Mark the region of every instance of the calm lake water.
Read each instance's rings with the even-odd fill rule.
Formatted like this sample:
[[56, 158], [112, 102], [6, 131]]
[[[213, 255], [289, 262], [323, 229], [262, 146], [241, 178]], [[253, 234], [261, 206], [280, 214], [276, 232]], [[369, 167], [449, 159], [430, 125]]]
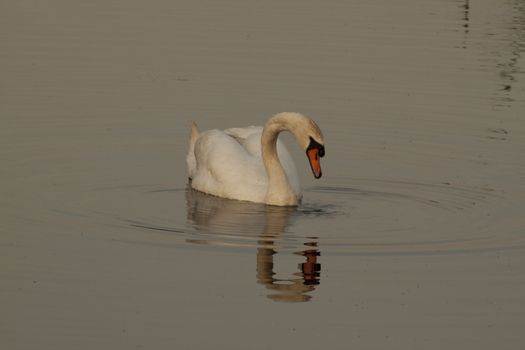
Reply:
[[[477, 349], [522, 349], [525, 345], [525, 9], [523, 0], [293, 1], [112, 1], [81, 2], [55, 1], [23, 1], [4, 3], [0, 12], [0, 162], [0, 347], [4, 349]], [[263, 124], [270, 115], [283, 111], [300, 111], [316, 120], [325, 134], [326, 149], [321, 180], [314, 180], [303, 152], [289, 136], [283, 135], [301, 174], [305, 200], [298, 208], [282, 208], [226, 200], [201, 194], [188, 188], [185, 159], [190, 123], [195, 120], [202, 130]]]

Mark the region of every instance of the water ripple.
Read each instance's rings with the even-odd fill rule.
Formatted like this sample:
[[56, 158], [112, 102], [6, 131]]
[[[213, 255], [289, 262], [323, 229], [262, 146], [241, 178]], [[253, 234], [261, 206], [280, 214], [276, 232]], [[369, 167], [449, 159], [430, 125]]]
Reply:
[[[153, 234], [142, 238], [145, 244], [155, 237], [155, 244], [171, 246], [202, 247], [240, 251], [248, 249], [270, 249], [283, 252], [302, 253], [309, 246], [316, 245], [315, 250], [324, 255], [449, 254], [523, 248], [525, 243], [522, 237], [515, 232], [494, 232], [491, 228], [492, 217], [491, 212], [505, 196], [501, 192], [490, 188], [474, 188], [448, 183], [429, 184], [375, 179], [336, 179], [325, 185], [308, 188], [304, 190], [304, 202], [297, 208], [271, 206], [230, 200], [207, 195], [189, 188], [183, 189], [154, 188], [137, 194], [144, 203], [141, 217], [132, 219], [123, 215], [118, 215], [118, 220], [130, 228]], [[149, 201], [171, 203], [173, 211], [148, 213]], [[130, 187], [126, 190], [136, 191], [142, 187]], [[175, 210], [181, 207], [185, 208], [182, 213]]]

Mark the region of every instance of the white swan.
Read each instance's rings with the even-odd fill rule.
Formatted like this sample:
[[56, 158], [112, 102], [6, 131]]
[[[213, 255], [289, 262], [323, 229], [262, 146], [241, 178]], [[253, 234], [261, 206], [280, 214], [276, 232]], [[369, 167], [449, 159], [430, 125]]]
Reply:
[[191, 131], [187, 163], [192, 188], [213, 195], [226, 198], [283, 206], [297, 206], [302, 196], [297, 171], [290, 155], [283, 144], [278, 139], [279, 132], [287, 130], [294, 134], [297, 143], [306, 151], [315, 179], [322, 176], [319, 158], [325, 155], [322, 132], [314, 121], [298, 113], [284, 112], [275, 115], [269, 119], [264, 127], [231, 128], [223, 131], [215, 130], [200, 132], [194, 123]]

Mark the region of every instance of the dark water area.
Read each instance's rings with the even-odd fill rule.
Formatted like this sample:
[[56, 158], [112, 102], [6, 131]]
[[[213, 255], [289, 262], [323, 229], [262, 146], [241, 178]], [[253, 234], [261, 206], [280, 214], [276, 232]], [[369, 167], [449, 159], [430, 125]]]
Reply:
[[[525, 343], [525, 136], [525, 4], [522, 0], [366, 2], [220, 2], [114, 1], [88, 3], [23, 1], [0, 5], [0, 162], [0, 347], [8, 349], [215, 349], [326, 348], [521, 349]], [[314, 179], [303, 152], [289, 135], [281, 135], [297, 164], [304, 198], [299, 207], [277, 207], [224, 199], [200, 193], [189, 186], [185, 159], [191, 122], [196, 121], [203, 130], [262, 125], [273, 113], [293, 110], [314, 118], [323, 131], [326, 149], [321, 180]]]

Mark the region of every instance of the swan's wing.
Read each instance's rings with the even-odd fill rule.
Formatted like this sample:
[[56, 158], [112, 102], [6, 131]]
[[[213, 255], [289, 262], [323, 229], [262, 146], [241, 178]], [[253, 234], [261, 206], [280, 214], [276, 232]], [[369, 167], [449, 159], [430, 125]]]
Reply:
[[250, 136], [256, 133], [262, 133], [263, 127], [261, 126], [248, 126], [250, 127], [238, 128], [233, 128], [225, 129], [224, 132], [234, 138], [239, 142], [241, 142], [245, 140]]
[[254, 157], [234, 138], [222, 131], [216, 130], [210, 130], [200, 134], [195, 146], [196, 172], [192, 182], [192, 188], [222, 197], [249, 200], [262, 202], [266, 193], [267, 183], [267, 176], [260, 157]]
[[224, 132], [233, 138], [252, 156], [256, 157], [261, 158], [261, 138], [263, 127], [261, 126], [248, 126], [250, 127], [238, 128], [232, 128], [224, 130]]

